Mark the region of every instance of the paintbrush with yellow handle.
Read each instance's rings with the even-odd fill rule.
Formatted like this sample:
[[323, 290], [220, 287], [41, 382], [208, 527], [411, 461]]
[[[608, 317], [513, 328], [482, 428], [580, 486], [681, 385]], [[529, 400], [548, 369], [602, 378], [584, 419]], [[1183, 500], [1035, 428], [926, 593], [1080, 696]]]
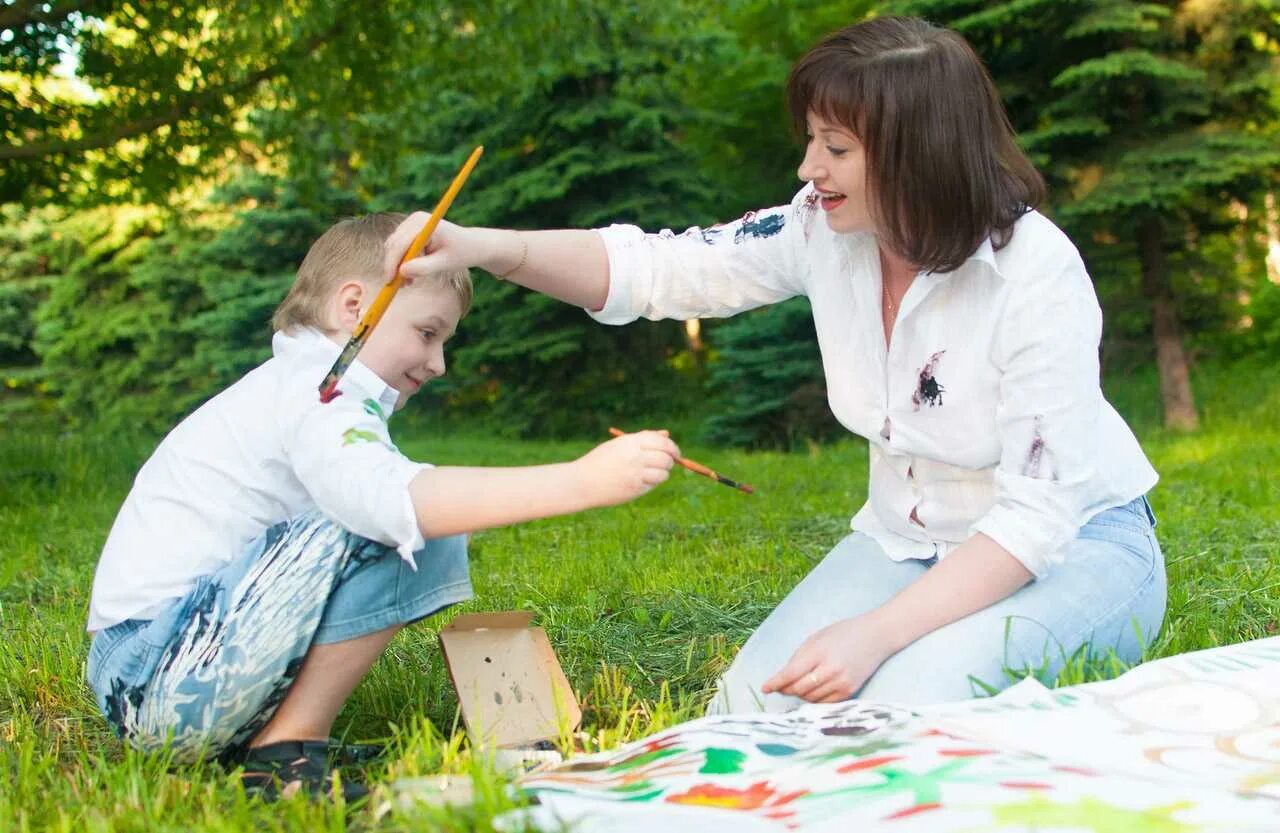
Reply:
[[328, 403], [341, 394], [337, 385], [352, 363], [373, 329], [377, 324], [404, 280], [400, 270], [404, 263], [418, 256], [455, 198], [483, 152], [483, 146], [478, 146], [474, 150], [436, 206], [425, 225], [409, 246], [397, 267], [395, 274], [383, 286], [353, 332], [349, 340], [332, 367], [319, 386], [321, 403]]

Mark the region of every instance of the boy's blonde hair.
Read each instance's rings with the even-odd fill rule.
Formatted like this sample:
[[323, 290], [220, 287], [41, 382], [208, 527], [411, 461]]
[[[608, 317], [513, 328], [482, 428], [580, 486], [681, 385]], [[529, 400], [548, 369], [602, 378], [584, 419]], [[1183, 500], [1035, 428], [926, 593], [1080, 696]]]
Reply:
[[[325, 318], [325, 308], [335, 290], [343, 281], [355, 279], [372, 288], [381, 286], [385, 241], [408, 215], [390, 212], [370, 214], [342, 220], [327, 230], [310, 247], [285, 298], [273, 314], [272, 325], [276, 331], [286, 331], [296, 327], [311, 327], [330, 332], [333, 328]], [[473, 289], [469, 272], [465, 270], [437, 273], [425, 280], [417, 280], [414, 285], [449, 287], [457, 294], [464, 317], [472, 303]]]

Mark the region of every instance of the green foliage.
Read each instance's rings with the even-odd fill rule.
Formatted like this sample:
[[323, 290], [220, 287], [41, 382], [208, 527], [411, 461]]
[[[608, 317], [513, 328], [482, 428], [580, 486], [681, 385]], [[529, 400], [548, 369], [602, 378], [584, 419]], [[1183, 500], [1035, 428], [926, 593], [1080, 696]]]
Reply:
[[708, 440], [739, 446], [790, 447], [799, 440], [829, 438], [840, 430], [826, 403], [826, 385], [808, 299], [795, 299], [744, 314], [716, 329], [720, 358], [709, 371], [710, 388], [717, 394], [717, 410], [705, 423]]
[[[871, 2], [736, 0], [713, 8], [695, 2], [607, 4], [594, 0], [552, 0], [535, 8], [505, 0], [470, 0], [441, 9], [390, 1], [351, 16], [340, 3], [267, 5], [258, 0], [206, 0], [200, 4], [106, 2], [78, 14], [75, 4], [11, 4], [0, 11], [0, 191], [34, 202], [45, 197], [78, 205], [152, 194], [155, 205], [80, 210], [4, 208], [0, 240], [0, 410], [7, 414], [55, 405], [73, 419], [166, 426], [269, 354], [267, 320], [311, 240], [338, 217], [374, 209], [430, 208], [470, 147], [483, 142], [488, 152], [450, 216], [461, 223], [533, 228], [635, 223], [648, 230], [706, 224], [791, 198], [798, 151], [786, 122], [782, 91], [789, 66], [819, 35], [875, 12]], [[1261, 267], [1264, 192], [1276, 189], [1277, 15], [1266, 2], [1173, 4], [1096, 0], [915, 0], [893, 6], [957, 27], [987, 60], [1026, 146], [1053, 183], [1051, 211], [1086, 253], [1107, 312], [1107, 366], [1129, 368], [1150, 360], [1150, 322], [1133, 228], [1145, 211], [1161, 216], [1180, 317], [1199, 352], [1275, 349], [1276, 291]], [[829, 429], [811, 328], [801, 302], [702, 327], [709, 351], [694, 356], [675, 321], [602, 328], [578, 310], [477, 274], [477, 305], [452, 346], [451, 373], [417, 410], [437, 410], [519, 435], [597, 435], [604, 426], [714, 414], [708, 434], [724, 442], [784, 445]], [[177, 118], [91, 149], [72, 146], [175, 113]], [[54, 69], [68, 43], [76, 80]], [[25, 156], [33, 146], [51, 142], [61, 148]], [[708, 378], [716, 399], [700, 395]]]
[[[360, 180], [360, 188], [378, 194], [374, 207], [431, 206], [471, 145], [484, 143], [487, 154], [452, 216], [460, 222], [518, 228], [582, 228], [631, 221], [649, 228], [686, 226], [710, 215], [721, 193], [699, 171], [695, 159], [672, 138], [679, 125], [700, 117], [681, 105], [666, 80], [670, 66], [696, 50], [701, 40], [695, 35], [660, 40], [637, 35], [610, 57], [583, 61], [501, 107], [486, 107], [472, 97], [441, 95], [425, 131], [438, 151], [425, 150], [403, 162], [392, 181], [370, 174]], [[500, 430], [519, 435], [598, 435], [610, 424], [630, 425], [643, 416], [675, 413], [689, 389], [672, 362], [684, 347], [677, 322], [640, 322], [624, 328], [603, 328], [582, 311], [516, 286], [479, 276], [476, 301], [456, 340], [448, 401], [455, 414], [484, 419]]]
[[40, 396], [39, 377], [39, 361], [34, 349], [35, 311], [47, 296], [58, 268], [59, 255], [66, 249], [52, 234], [60, 213], [55, 209], [24, 211], [13, 205], [0, 206], [0, 417], [7, 418], [51, 403]]
[[715, 181], [727, 184], [715, 219], [721, 221], [736, 217], [749, 210], [788, 202], [800, 185], [796, 175], [801, 149], [785, 107], [784, 86], [792, 64], [821, 36], [870, 15], [875, 4], [866, 0], [836, 2], [816, 0], [783, 3], [776, 0], [737, 0], [716, 6], [705, 24], [722, 35], [709, 44], [711, 50], [700, 60], [674, 67], [682, 82], [682, 97], [701, 111], [700, 118], [682, 123], [680, 135], [698, 158], [700, 169]]
[[178, 375], [201, 380], [201, 399], [225, 387], [270, 356], [271, 315], [284, 296], [310, 244], [338, 219], [362, 213], [362, 205], [347, 191], [309, 183], [305, 189], [294, 180], [280, 181], [259, 177], [245, 177], [217, 195], [224, 211], [237, 204], [242, 210], [206, 241], [192, 241], [190, 257], [193, 267], [182, 276], [198, 286], [203, 302], [184, 327], [191, 335], [192, 351], [176, 368]]
[[130, 389], [156, 393], [155, 377], [165, 374], [183, 349], [177, 345], [178, 313], [188, 299], [186, 292], [138, 268], [163, 230], [161, 212], [145, 206], [78, 212], [59, 225], [58, 232], [70, 241], [73, 253], [36, 314], [35, 349], [41, 356], [43, 381], [59, 398], [60, 406], [75, 420], [92, 420], [124, 410], [134, 411], [150, 407], [143, 401], [119, 396]]
[[[349, 115], [392, 110], [413, 99], [418, 78], [404, 69], [422, 61], [423, 50], [435, 48], [445, 61], [470, 46], [456, 14], [405, 0], [388, 0], [362, 5], [357, 15], [340, 0], [201, 0], [150, 0], [144, 3], [113, 0], [95, 3], [20, 3], [3, 6], [0, 22], [0, 200], [73, 199], [82, 202], [147, 199], [164, 202], [196, 177], [216, 174], [233, 160], [255, 163], [281, 154], [305, 157], [337, 146], [347, 153], [359, 147], [366, 156], [395, 155], [399, 133]], [[299, 114], [321, 130], [302, 134], [292, 129]], [[253, 107], [270, 116], [250, 119]]]
[[1227, 340], [1226, 351], [1236, 355], [1254, 354], [1272, 357], [1280, 356], [1280, 282], [1273, 280], [1257, 281], [1257, 287], [1245, 306], [1244, 326]]
[[166, 427], [270, 355], [270, 315], [283, 296], [308, 246], [338, 216], [359, 210], [352, 197], [329, 191], [327, 203], [302, 202], [297, 189], [266, 179], [249, 177], [198, 212], [189, 208], [180, 224], [173, 214], [152, 207], [110, 206], [74, 213], [51, 228], [65, 242], [62, 273], [50, 279], [48, 295], [34, 313], [35, 331], [31, 347], [40, 356], [39, 383], [53, 394], [63, 415], [73, 423], [93, 422], [111, 426], [142, 425], [153, 430]]

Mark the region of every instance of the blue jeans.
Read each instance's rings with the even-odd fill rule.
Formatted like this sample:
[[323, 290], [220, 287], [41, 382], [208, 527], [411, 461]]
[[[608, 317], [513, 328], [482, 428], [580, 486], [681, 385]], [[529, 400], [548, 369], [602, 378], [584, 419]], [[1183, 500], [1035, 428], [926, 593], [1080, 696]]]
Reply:
[[174, 759], [180, 762], [209, 757], [235, 758], [273, 715], [299, 671], [311, 645], [344, 641], [417, 620], [472, 596], [464, 536], [431, 540], [415, 556], [418, 570], [410, 568], [394, 549], [355, 535], [315, 512], [269, 528], [236, 560], [197, 581], [192, 589], [151, 620], [127, 620], [96, 633], [90, 649], [86, 676], [102, 713], [124, 740], [141, 749], [157, 749], [171, 742]]
[[[1163, 557], [1154, 533], [1155, 518], [1144, 496], [1128, 504], [1098, 513], [1081, 529], [1060, 563], [1044, 578], [1028, 584], [1001, 601], [923, 636], [887, 660], [857, 693], [858, 698], [877, 702], [919, 705], [966, 699], [1006, 687], [1014, 681], [1006, 671], [1034, 674], [1050, 683], [1068, 659], [1087, 643], [1092, 656], [1114, 653], [1125, 663], [1134, 664], [1161, 627], [1166, 605], [1166, 577]], [[841, 541], [791, 592], [750, 637], [721, 681], [708, 712], [785, 711], [803, 702], [799, 698], [778, 694], [760, 695], [760, 685], [782, 667], [800, 645], [816, 631], [839, 620], [872, 611], [924, 574], [933, 561], [892, 561], [871, 537], [855, 532]]]

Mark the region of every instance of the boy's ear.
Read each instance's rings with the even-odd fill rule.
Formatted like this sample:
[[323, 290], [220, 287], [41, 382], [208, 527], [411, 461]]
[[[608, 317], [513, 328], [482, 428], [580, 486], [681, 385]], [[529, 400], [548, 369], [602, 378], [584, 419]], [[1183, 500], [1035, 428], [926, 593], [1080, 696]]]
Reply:
[[332, 303], [332, 310], [339, 329], [349, 332], [354, 330], [358, 324], [361, 316], [363, 298], [365, 291], [363, 284], [358, 281], [348, 280], [341, 284], [336, 291]]

